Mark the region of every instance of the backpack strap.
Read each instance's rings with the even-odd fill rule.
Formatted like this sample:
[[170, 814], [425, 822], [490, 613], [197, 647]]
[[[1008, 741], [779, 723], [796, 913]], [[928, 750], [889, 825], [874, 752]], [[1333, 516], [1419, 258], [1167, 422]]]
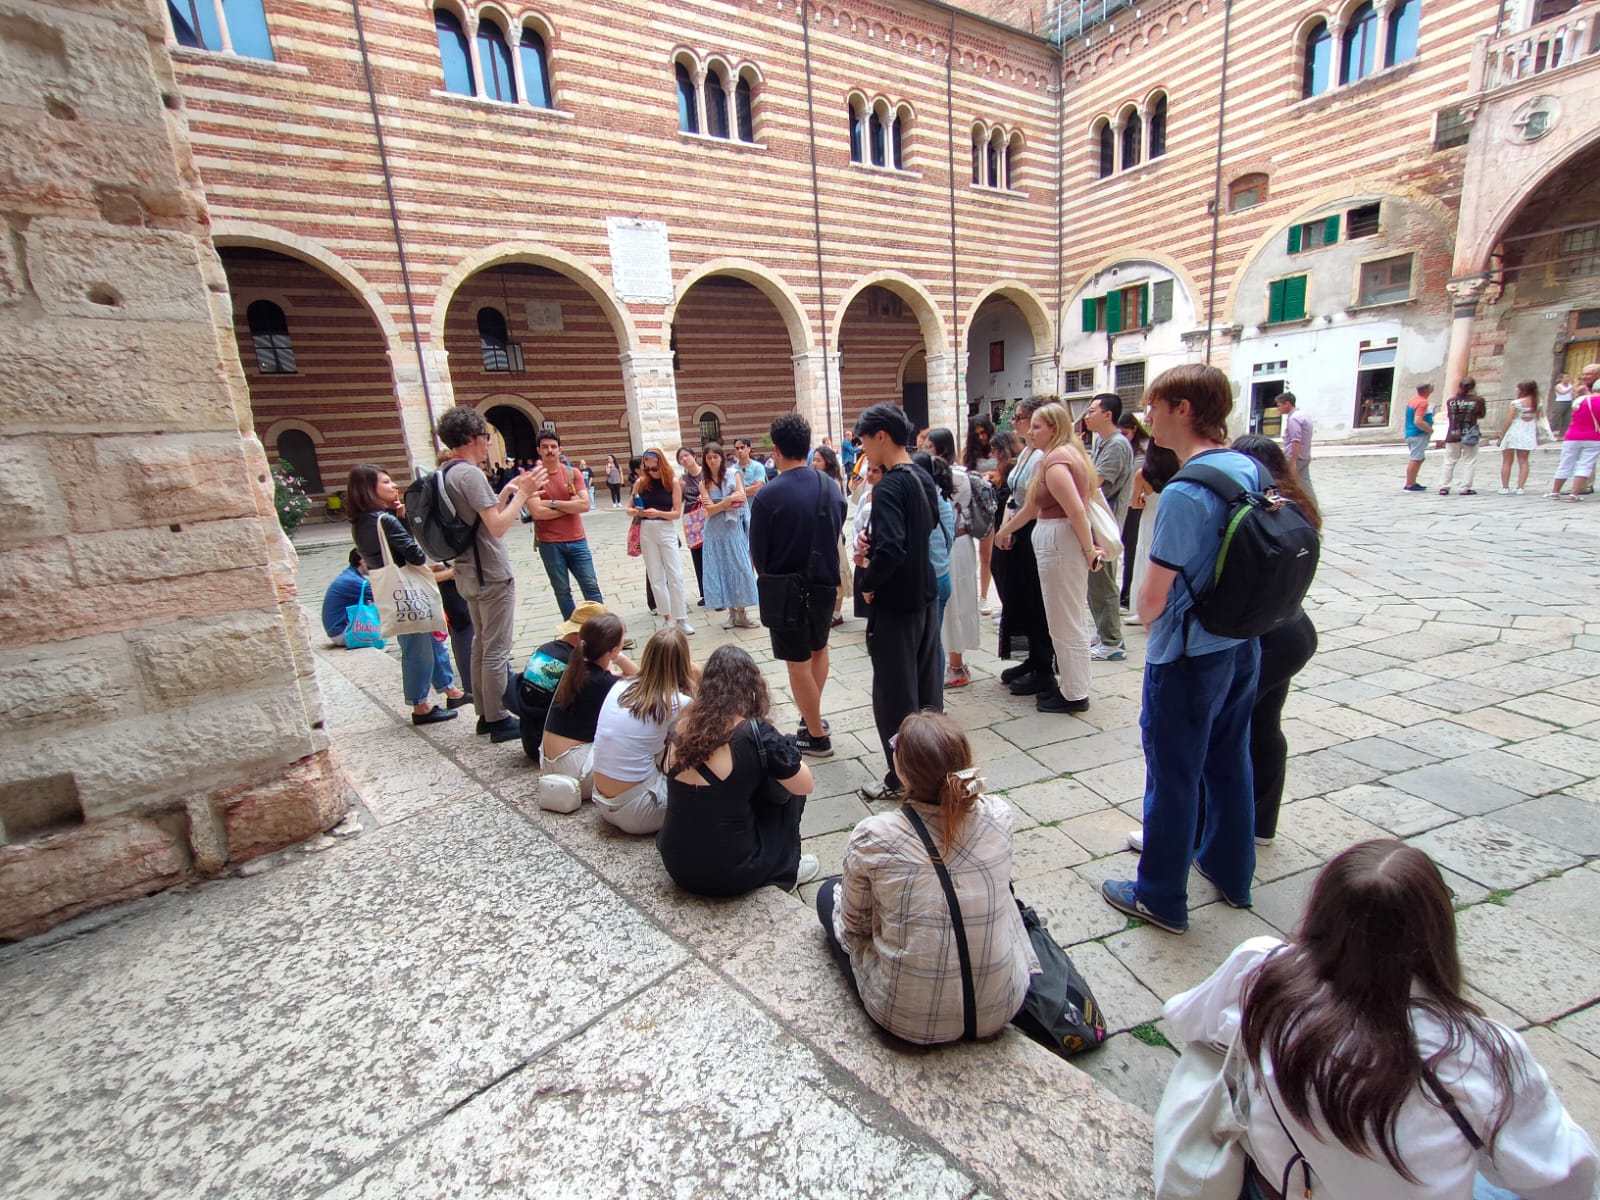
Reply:
[[1191, 462], [1180, 470], [1171, 482], [1190, 482], [1206, 488], [1230, 506], [1238, 503], [1250, 492], [1250, 488], [1240, 485], [1234, 477], [1219, 468], [1202, 463]]
[[963, 1040], [976, 1040], [976, 1000], [970, 953], [963, 921], [957, 897], [946, 865], [921, 818], [909, 804], [904, 804], [901, 809], [920, 838], [937, 874], [947, 902], [955, 938], [961, 975], [963, 1010]]
[[[436, 474], [441, 501], [452, 515], [460, 519], [453, 503], [450, 499], [445, 484], [445, 477], [450, 467], [465, 461], [457, 458], [452, 458], [440, 467]], [[483, 583], [480, 549], [477, 534], [482, 522], [481, 514], [475, 514], [473, 525], [473, 555], [478, 584], [481, 590]]]

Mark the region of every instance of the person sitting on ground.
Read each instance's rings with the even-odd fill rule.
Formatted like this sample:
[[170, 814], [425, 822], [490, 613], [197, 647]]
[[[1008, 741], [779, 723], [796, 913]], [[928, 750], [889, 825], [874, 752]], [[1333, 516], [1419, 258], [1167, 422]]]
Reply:
[[950, 911], [941, 881], [911, 814], [925, 826], [949, 873], [969, 948], [975, 1009], [970, 1019], [977, 1037], [996, 1036], [1020, 1009], [1039, 964], [1011, 893], [1013, 810], [1000, 798], [981, 795], [968, 738], [954, 719], [927, 710], [906, 716], [892, 742], [895, 775], [907, 785], [903, 808], [870, 816], [856, 826], [845, 851], [842, 876], [829, 878], [818, 891], [817, 908], [832, 953], [872, 1020], [893, 1035], [924, 1046], [961, 1040], [967, 1020], [959, 959]]
[[641, 657], [638, 676], [624, 687], [610, 689], [604, 700], [595, 730], [592, 762], [594, 803], [607, 821], [628, 834], [653, 834], [662, 826], [666, 803], [666, 782], [659, 761], [674, 719], [695, 691], [698, 672], [693, 666], [684, 632], [675, 626], [664, 626], [649, 639]]
[[[515, 681], [516, 695], [522, 727], [524, 749], [530, 761], [538, 762], [547, 715], [555, 693], [560, 685], [573, 650], [579, 643], [579, 634], [586, 621], [609, 611], [603, 604], [585, 600], [576, 606], [571, 617], [557, 625], [551, 640], [539, 646], [530, 656], [521, 675]], [[620, 653], [612, 660], [627, 678], [637, 673], [637, 667]]]
[[[577, 783], [576, 797], [566, 796], [562, 811], [574, 811], [578, 800], [589, 798], [593, 789], [592, 766], [597, 725], [603, 703], [620, 675], [633, 676], [638, 669], [621, 654], [625, 631], [621, 618], [604, 611], [587, 619], [578, 629], [576, 644], [567, 648], [568, 660], [542, 720], [544, 729], [538, 757], [544, 781], [541, 785], [541, 802], [548, 798], [543, 794], [552, 776], [564, 776]], [[557, 787], [550, 795], [564, 791]]]
[[1260, 936], [1243, 942], [1204, 983], [1167, 1001], [1164, 1012], [1170, 1032], [1183, 1041], [1229, 1046], [1237, 1036], [1245, 1063], [1245, 1141], [1251, 1161], [1242, 1200], [1302, 1194], [1411, 1200], [1507, 1193], [1536, 1200], [1588, 1200], [1594, 1193], [1600, 1161], [1591, 1138], [1567, 1114], [1522, 1036], [1489, 1018], [1465, 995], [1451, 891], [1430, 857], [1398, 840], [1378, 839], [1357, 844], [1337, 856], [1317, 876], [1295, 942]]
[[365, 566], [360, 549], [351, 549], [349, 556], [349, 564], [330, 584], [325, 593], [322, 611], [323, 627], [331, 645], [341, 647], [346, 645], [345, 634], [349, 624], [348, 608], [362, 602], [364, 596], [370, 598], [370, 586], [367, 581]]
[[668, 874], [684, 890], [706, 897], [734, 897], [768, 884], [789, 890], [816, 877], [819, 863], [815, 856], [801, 854], [800, 821], [814, 778], [801, 758], [795, 737], [779, 733], [768, 719], [769, 691], [756, 663], [742, 648], [728, 644], [715, 650], [705, 664], [695, 698], [682, 712], [670, 739], [666, 814], [656, 841]]

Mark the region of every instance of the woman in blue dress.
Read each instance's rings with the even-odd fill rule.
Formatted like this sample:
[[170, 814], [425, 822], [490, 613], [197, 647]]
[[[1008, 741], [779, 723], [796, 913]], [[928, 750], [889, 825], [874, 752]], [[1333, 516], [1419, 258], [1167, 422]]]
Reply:
[[745, 522], [746, 491], [738, 468], [730, 468], [722, 447], [712, 441], [704, 446], [702, 454], [702, 505], [706, 514], [703, 547], [705, 605], [713, 610], [730, 609], [730, 618], [724, 629], [755, 628], [746, 612], [747, 607], [757, 603], [757, 580], [750, 560], [747, 528]]

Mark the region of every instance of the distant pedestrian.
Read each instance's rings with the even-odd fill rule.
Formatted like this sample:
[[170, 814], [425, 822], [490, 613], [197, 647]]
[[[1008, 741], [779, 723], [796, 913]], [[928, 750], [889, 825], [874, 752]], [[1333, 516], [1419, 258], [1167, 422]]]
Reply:
[[1315, 497], [1311, 475], [1312, 423], [1306, 415], [1298, 410], [1296, 396], [1291, 392], [1285, 391], [1275, 399], [1282, 420], [1282, 447], [1285, 455], [1295, 471], [1301, 486], [1309, 496]]
[[[846, 496], [846, 485], [839, 456], [824, 440], [824, 444], [816, 449], [811, 456], [811, 466], [833, 481], [840, 491], [841, 496]], [[842, 531], [839, 543], [841, 583], [837, 590], [833, 616], [830, 621], [830, 627], [843, 624], [842, 605], [851, 577], [847, 550]]]
[[1508, 405], [1506, 420], [1500, 434], [1500, 446], [1502, 457], [1500, 495], [1512, 494], [1510, 479], [1513, 461], [1519, 469], [1515, 493], [1521, 496], [1524, 492], [1530, 469], [1530, 453], [1538, 444], [1538, 428], [1540, 413], [1538, 383], [1530, 380], [1517, 384], [1517, 396]]
[[768, 480], [767, 468], [759, 459], [752, 456], [752, 447], [749, 438], [737, 438], [734, 444], [737, 468], [740, 472], [744, 483], [747, 499], [752, 501]]
[[1448, 427], [1445, 440], [1445, 465], [1439, 490], [1439, 495], [1449, 495], [1455, 470], [1459, 462], [1463, 474], [1461, 495], [1476, 495], [1472, 486], [1481, 436], [1480, 422], [1486, 414], [1486, 402], [1476, 394], [1476, 380], [1468, 375], [1460, 380], [1457, 393], [1445, 404]]
[[611, 495], [612, 508], [617, 509], [621, 507], [621, 496], [622, 474], [621, 467], [615, 455], [608, 455], [606, 463], [606, 482]]
[[[992, 422], [986, 417], [978, 416], [970, 421], [961, 464], [969, 475], [976, 474], [988, 479], [993, 486], [999, 486], [996, 475], [998, 465], [993, 442], [996, 430]], [[992, 611], [989, 595], [992, 579], [992, 556], [994, 532], [992, 528], [976, 545], [979, 568], [979, 613], [988, 616]]]
[[1600, 364], [1590, 364], [1583, 369], [1583, 394], [1574, 403], [1571, 419], [1564, 436], [1561, 458], [1549, 497], [1562, 498], [1562, 489], [1568, 478], [1572, 480], [1571, 494], [1563, 498], [1576, 501], [1592, 488], [1596, 459], [1600, 457], [1600, 394], [1593, 389], [1600, 378]]
[[1551, 431], [1556, 438], [1562, 438], [1570, 421], [1575, 395], [1574, 383], [1569, 373], [1561, 373], [1554, 387], [1550, 415]]
[[868, 800], [897, 800], [905, 791], [896, 771], [891, 741], [906, 716], [927, 708], [942, 709], [942, 666], [940, 662], [936, 583], [929, 552], [929, 539], [938, 522], [938, 498], [932, 477], [912, 465], [906, 447], [911, 435], [910, 424], [897, 404], [881, 403], [867, 408], [856, 425], [868, 461], [882, 470], [882, 477], [874, 486], [870, 527], [854, 549], [853, 561], [860, 574], [861, 588], [871, 607], [866, 637], [872, 668], [872, 704], [875, 723], [888, 769], [881, 780], [860, 790]]
[[1003, 486], [996, 486], [1003, 500], [996, 519], [997, 528], [992, 561], [993, 576], [1001, 602], [999, 650], [1001, 659], [1012, 658], [1019, 642], [1026, 641], [1024, 660], [1002, 670], [999, 677], [1013, 695], [1039, 695], [1055, 688], [1052, 646], [1033, 540], [1035, 521], [1013, 523], [1006, 544], [1000, 541], [998, 530], [1025, 502], [1032, 476], [1043, 456], [1028, 440], [1032, 417], [1043, 401], [1030, 399], [1020, 402], [1014, 410], [1013, 435], [1019, 444], [1018, 453], [1002, 476]]
[[591, 507], [590, 492], [581, 471], [563, 461], [559, 435], [552, 429], [541, 429], [538, 440], [539, 460], [545, 472], [545, 482], [528, 500], [528, 508], [534, 519], [536, 546], [563, 619], [571, 616], [574, 606], [570, 580], [576, 578], [584, 599], [604, 604], [604, 598], [597, 579], [582, 517]]
[[1118, 430], [1128, 440], [1133, 452], [1133, 484], [1126, 513], [1122, 522], [1122, 540], [1124, 551], [1120, 564], [1121, 582], [1119, 597], [1121, 611], [1128, 612], [1131, 606], [1135, 553], [1142, 516], [1142, 508], [1134, 506], [1133, 500], [1140, 490], [1148, 435], [1135, 412], [1128, 410], [1123, 412], [1117, 423]]
[[[828, 635], [840, 574], [836, 543], [845, 518], [845, 500], [826, 477], [808, 467], [811, 429], [805, 419], [792, 412], [774, 419], [770, 429], [781, 471], [747, 506], [751, 561], [758, 577], [762, 624], [768, 629], [773, 656], [785, 663], [791, 691], [802, 720], [796, 739], [801, 753], [814, 758], [830, 758], [834, 753], [822, 703], [829, 667]], [[729, 463], [729, 476], [737, 469]]]
[[496, 743], [520, 739], [520, 722], [505, 708], [504, 695], [510, 672], [515, 626], [515, 576], [503, 536], [517, 522], [529, 496], [545, 482], [543, 469], [515, 475], [497, 495], [480, 468], [489, 455], [490, 434], [483, 416], [470, 407], [456, 406], [439, 418], [437, 436], [459, 462], [442, 467], [445, 494], [457, 515], [466, 521], [478, 516], [474, 549], [458, 557], [457, 588], [467, 601], [475, 634], [471, 655], [474, 703], [479, 714], [478, 732], [488, 734]]
[[703, 487], [704, 477], [700, 458], [689, 446], [679, 448], [676, 457], [679, 467], [679, 476], [683, 483], [683, 516], [682, 521], [684, 538], [689, 550], [700, 596], [696, 606], [705, 607], [704, 556], [704, 533], [708, 515], [704, 506]]
[[969, 527], [974, 501], [974, 473], [954, 463], [955, 443], [953, 432], [941, 427], [930, 430], [929, 439], [936, 455], [951, 468], [954, 489], [952, 499], [956, 521], [956, 538], [950, 556], [951, 589], [941, 623], [941, 643], [947, 658], [945, 689], [965, 687], [971, 681], [964, 655], [980, 649], [980, 595], [978, 554]]
[[701, 501], [705, 515], [703, 535], [704, 589], [707, 608], [719, 611], [727, 610], [730, 616], [723, 629], [756, 628], [747, 611], [759, 601], [756, 573], [751, 563], [750, 542], [745, 512], [746, 496], [740, 472], [731, 466], [720, 444], [710, 441], [705, 447], [700, 483]]
[[1408, 449], [1408, 459], [1403, 490], [1411, 492], [1420, 492], [1426, 490], [1417, 480], [1434, 431], [1434, 423], [1431, 408], [1432, 383], [1418, 384], [1415, 394], [1407, 404], [1405, 412], [1405, 436]]

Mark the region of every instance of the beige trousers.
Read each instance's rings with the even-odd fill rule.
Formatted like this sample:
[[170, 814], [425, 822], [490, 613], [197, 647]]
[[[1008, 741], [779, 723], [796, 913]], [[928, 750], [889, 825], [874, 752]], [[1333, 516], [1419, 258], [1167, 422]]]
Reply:
[[1032, 543], [1037, 561], [1047, 622], [1057, 662], [1060, 692], [1068, 700], [1080, 700], [1089, 697], [1091, 675], [1089, 650], [1090, 626], [1087, 609], [1089, 572], [1080, 542], [1068, 519], [1040, 519], [1033, 530]]

